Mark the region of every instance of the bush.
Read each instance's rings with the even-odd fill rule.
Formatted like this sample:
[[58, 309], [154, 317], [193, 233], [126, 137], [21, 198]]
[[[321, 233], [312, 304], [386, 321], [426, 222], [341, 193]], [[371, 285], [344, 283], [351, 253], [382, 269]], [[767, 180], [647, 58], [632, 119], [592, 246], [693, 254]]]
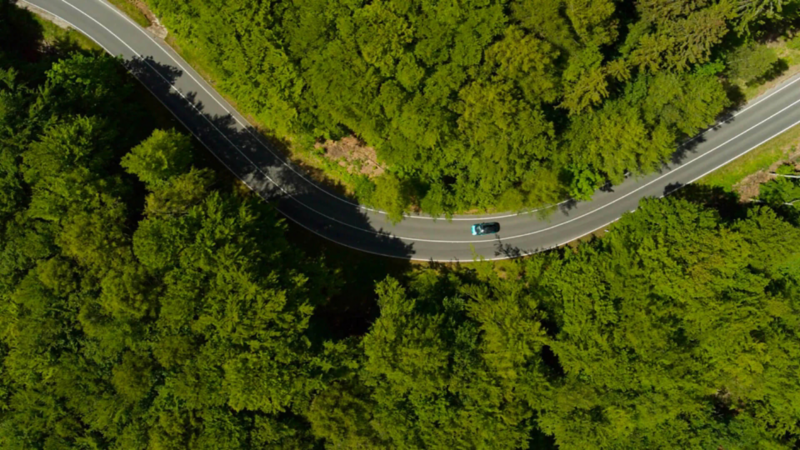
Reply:
[[406, 213], [410, 204], [410, 199], [409, 190], [405, 183], [395, 176], [391, 174], [385, 174], [375, 180], [376, 187], [372, 197], [374, 206], [386, 212], [389, 220], [393, 223], [397, 223], [402, 221], [404, 213]]
[[750, 82], [762, 77], [770, 71], [779, 59], [775, 50], [762, 45], [750, 44], [739, 48], [729, 56], [728, 60], [729, 74], [731, 78], [744, 80]]

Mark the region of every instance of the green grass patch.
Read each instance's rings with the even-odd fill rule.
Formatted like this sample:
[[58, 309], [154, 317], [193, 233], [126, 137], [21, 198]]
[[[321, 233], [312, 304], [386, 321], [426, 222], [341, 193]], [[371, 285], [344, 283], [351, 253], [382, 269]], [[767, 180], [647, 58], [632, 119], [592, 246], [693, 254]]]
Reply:
[[[697, 184], [721, 188], [727, 192], [733, 192], [733, 186], [740, 182], [750, 175], [768, 168], [777, 162], [788, 159], [794, 148], [800, 141], [800, 126], [796, 126], [721, 168], [699, 180]], [[745, 101], [749, 101], [765, 93], [800, 71], [800, 35], [794, 37], [784, 36], [766, 45], [775, 50], [780, 59], [779, 63], [783, 68], [781, 73], [774, 78], [764, 82], [755, 84], [748, 84], [741, 80], [732, 80], [734, 85], [738, 88]]]
[[107, 0], [112, 4], [141, 26], [145, 28], [149, 27], [151, 24], [150, 20], [147, 17], [138, 7], [126, 0]]
[[697, 183], [712, 187], [719, 187], [728, 192], [732, 192], [732, 187], [749, 175], [759, 171], [768, 169], [772, 164], [788, 158], [794, 147], [800, 140], [800, 124], [780, 135], [701, 179]]
[[81, 33], [74, 30], [67, 30], [60, 27], [51, 22], [36, 15], [31, 15], [36, 22], [41, 26], [41, 39], [43, 44], [47, 46], [53, 46], [66, 49], [81, 49], [87, 51], [104, 51], [101, 47], [89, 38]]

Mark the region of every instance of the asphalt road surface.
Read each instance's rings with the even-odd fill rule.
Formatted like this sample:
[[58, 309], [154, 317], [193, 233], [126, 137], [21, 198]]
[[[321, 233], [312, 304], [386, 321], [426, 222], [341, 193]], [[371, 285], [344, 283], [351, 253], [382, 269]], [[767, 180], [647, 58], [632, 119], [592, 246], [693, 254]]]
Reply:
[[[471, 261], [477, 255], [490, 259], [511, 258], [553, 248], [605, 227], [626, 212], [634, 210], [643, 197], [659, 197], [693, 181], [737, 158], [800, 122], [800, 76], [792, 78], [743, 107], [739, 111], [684, 145], [661, 171], [646, 176], [631, 178], [607, 191], [598, 192], [591, 202], [567, 202], [554, 206], [545, 219], [537, 213], [457, 216], [450, 220], [411, 215], [397, 225], [392, 225], [383, 213], [363, 207], [322, 187], [297, 168], [287, 162], [280, 152], [259, 136], [244, 118], [168, 46], [102, 0], [26, 0], [83, 32], [113, 55], [121, 55], [131, 71], [219, 160], [252, 189], [277, 207], [284, 216], [315, 234], [350, 248], [381, 255], [419, 260], [450, 261]], [[499, 221], [502, 230], [495, 236], [471, 236], [471, 224], [483, 221]]]

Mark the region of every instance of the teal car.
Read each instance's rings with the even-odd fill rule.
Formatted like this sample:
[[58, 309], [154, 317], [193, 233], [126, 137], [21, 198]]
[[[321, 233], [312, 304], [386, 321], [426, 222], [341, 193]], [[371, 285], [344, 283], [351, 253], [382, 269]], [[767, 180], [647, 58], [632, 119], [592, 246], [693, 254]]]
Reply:
[[493, 222], [488, 222], [486, 223], [481, 223], [472, 225], [472, 235], [477, 236], [482, 235], [493, 234], [499, 232], [500, 228], [499, 223]]

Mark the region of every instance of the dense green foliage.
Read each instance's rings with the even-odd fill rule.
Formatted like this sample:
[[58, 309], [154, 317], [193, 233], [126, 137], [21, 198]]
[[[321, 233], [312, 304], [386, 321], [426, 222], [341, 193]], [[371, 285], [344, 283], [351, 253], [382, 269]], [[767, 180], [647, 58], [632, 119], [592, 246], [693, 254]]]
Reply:
[[590, 0], [471, 0], [458, 2], [431, 0], [147, 0], [186, 51], [211, 71], [220, 88], [278, 135], [291, 135], [308, 145], [315, 139], [337, 138], [352, 132], [374, 147], [393, 174], [377, 179], [379, 198], [369, 189], [357, 190], [363, 201], [388, 208], [397, 217], [412, 200], [435, 215], [476, 207], [514, 209], [559, 201], [566, 195], [585, 199], [607, 180], [617, 183], [625, 172], [644, 172], [660, 164], [674, 149], [675, 140], [708, 126], [729, 102], [718, 78], [726, 60], [733, 75], [750, 80], [763, 74], [775, 58], [763, 47], [747, 47], [725, 58], [745, 36], [753, 36], [771, 22], [794, 15], [795, 5], [783, 0], [624, 1]]
[[[419, 268], [403, 279], [387, 278], [375, 287], [380, 314], [366, 334], [334, 340], [317, 315], [336, 289], [349, 290], [319, 259], [303, 257], [284, 238], [285, 227], [269, 206], [227, 188], [209, 168], [201, 168], [190, 140], [179, 132], [155, 130], [121, 66], [113, 58], [76, 54], [59, 58], [9, 50], [2, 44], [0, 52], [0, 444], [3, 449], [527, 449], [792, 449], [800, 446], [800, 264], [798, 215], [763, 191], [767, 205], [720, 212], [683, 199], [644, 200], [638, 212], [627, 214], [600, 240], [499, 266], [483, 263], [457, 268]], [[639, 98], [652, 86], [680, 97], [696, 87], [680, 77], [663, 74], [632, 83], [621, 98], [605, 103], [596, 115], [609, 123], [622, 120], [635, 104], [643, 126], [678, 127], [681, 111]], [[11, 34], [0, 21], [0, 37]], [[124, 123], [115, 111], [125, 106]], [[597, 148], [597, 165], [606, 156]]]
[[797, 324], [800, 317], [800, 231], [765, 208], [752, 209], [746, 218], [728, 224], [717, 213], [681, 200], [645, 200], [638, 212], [625, 216], [602, 241], [570, 251], [542, 256], [508, 266], [500, 274], [487, 262], [470, 271], [443, 274], [422, 270], [406, 288], [390, 278], [377, 287], [382, 314], [362, 343], [363, 360], [351, 379], [332, 385], [315, 399], [310, 414], [316, 432], [335, 448], [535, 448], [542, 432], [552, 436], [562, 449], [699, 449], [796, 448], [800, 440], [798, 359], [800, 346]]
[[[292, 249], [283, 236], [284, 224], [264, 202], [220, 191], [210, 170], [193, 168], [191, 140], [175, 131], [152, 131], [130, 79], [116, 59], [79, 54], [53, 62], [44, 57], [32, 62], [3, 51], [0, 55], [0, 338], [0, 448], [9, 449], [117, 448], [122, 449], [233, 448], [279, 446], [299, 448], [314, 440], [297, 414], [321, 385], [328, 366], [318, 355], [307, 332], [314, 306], [325, 300], [330, 278], [318, 260], [307, 260]], [[124, 120], [116, 112], [125, 109]]]
[[732, 77], [742, 79], [746, 81], [753, 81], [763, 76], [771, 70], [778, 61], [778, 57], [774, 49], [759, 45], [751, 44], [739, 48], [730, 55], [728, 62], [729, 72]]

